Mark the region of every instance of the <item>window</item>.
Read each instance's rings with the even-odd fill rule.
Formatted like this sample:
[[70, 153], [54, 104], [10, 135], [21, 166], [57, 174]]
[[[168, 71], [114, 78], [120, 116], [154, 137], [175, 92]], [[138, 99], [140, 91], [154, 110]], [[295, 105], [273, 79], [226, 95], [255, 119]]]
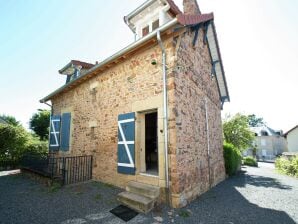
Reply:
[[143, 28], [142, 31], [142, 36], [146, 36], [149, 32], [149, 26], [147, 26]]
[[261, 134], [261, 136], [268, 136], [268, 132], [267, 131], [263, 131], [262, 129]]
[[152, 25], [152, 31], [153, 31], [159, 27], [159, 20], [157, 20], [153, 22]]

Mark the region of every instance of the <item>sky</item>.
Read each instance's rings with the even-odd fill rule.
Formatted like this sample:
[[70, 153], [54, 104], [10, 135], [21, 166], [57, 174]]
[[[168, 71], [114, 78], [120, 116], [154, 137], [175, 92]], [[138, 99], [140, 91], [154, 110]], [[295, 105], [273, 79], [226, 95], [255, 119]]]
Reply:
[[[146, 0], [111, 0], [107, 1], [99, 0], [50, 0], [5, 0], [1, 1], [0, 16], [0, 114], [13, 115], [27, 128], [31, 116], [40, 108], [50, 108], [38, 101], [65, 83], [65, 77], [57, 72], [72, 59], [76, 59], [92, 63], [103, 60], [134, 41], [133, 34], [123, 21], [123, 17]], [[231, 102], [225, 103], [222, 115], [239, 113], [250, 114], [254, 113], [265, 120], [268, 126], [286, 131], [298, 124], [298, 71], [296, 67], [298, 63], [298, 0], [198, 0], [202, 13], [214, 12], [217, 31]], [[176, 4], [182, 9], [182, 0], [175, 0]]]

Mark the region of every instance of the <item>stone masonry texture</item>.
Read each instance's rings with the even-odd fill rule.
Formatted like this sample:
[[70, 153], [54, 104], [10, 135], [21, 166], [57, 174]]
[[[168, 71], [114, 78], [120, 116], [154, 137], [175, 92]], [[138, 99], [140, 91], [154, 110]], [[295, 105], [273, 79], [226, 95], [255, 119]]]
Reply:
[[[167, 59], [167, 74], [169, 125], [169, 165], [171, 201], [172, 207], [182, 207], [195, 198], [225, 178], [222, 143], [221, 109], [220, 98], [215, 78], [211, 79], [211, 63], [207, 45], [203, 41], [203, 33], [201, 29], [195, 46], [191, 45], [195, 34], [189, 28], [174, 36], [163, 40], [166, 49]], [[119, 114], [132, 112], [132, 102], [144, 100], [151, 97], [158, 96], [162, 97], [162, 78], [161, 51], [156, 42], [151, 47], [146, 48], [123, 61], [101, 72], [77, 86], [52, 98], [53, 114], [59, 114], [65, 111], [72, 112], [71, 139], [71, 149], [69, 153], [73, 155], [81, 155], [86, 154], [94, 156], [93, 178], [124, 188], [129, 180], [135, 180], [134, 176], [117, 173], [117, 118]], [[208, 115], [209, 137], [209, 157], [208, 150], [206, 111]], [[152, 58], [157, 60], [157, 65], [151, 65]]]
[[[176, 133], [176, 146], [170, 149], [171, 157], [175, 162], [171, 167], [171, 179], [172, 183], [171, 188], [172, 193], [178, 195], [178, 199], [173, 201], [174, 207], [180, 207], [186, 205], [188, 201], [192, 200], [209, 189], [210, 187], [215, 185], [225, 178], [225, 172], [223, 156], [222, 143], [221, 109], [220, 98], [215, 78], [211, 79], [211, 61], [207, 45], [203, 41], [203, 31], [201, 30], [199, 34], [199, 38], [193, 47], [194, 32], [188, 30], [181, 35], [181, 41], [177, 41], [180, 46], [176, 46], [177, 52], [177, 57], [176, 68], [174, 71], [175, 84], [174, 105], [175, 116], [171, 117], [175, 122], [172, 125]], [[209, 158], [208, 155], [208, 143], [206, 113], [206, 109], [209, 129]]]

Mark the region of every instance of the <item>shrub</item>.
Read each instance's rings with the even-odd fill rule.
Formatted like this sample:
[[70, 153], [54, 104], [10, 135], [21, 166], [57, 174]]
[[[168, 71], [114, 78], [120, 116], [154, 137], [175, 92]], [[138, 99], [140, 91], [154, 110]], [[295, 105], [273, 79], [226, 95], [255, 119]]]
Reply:
[[276, 169], [282, 173], [292, 176], [298, 177], [298, 156], [295, 157], [290, 159], [283, 158], [283, 157], [276, 159], [275, 164]]
[[38, 137], [32, 136], [31, 136], [28, 141], [26, 145], [26, 150], [23, 155], [29, 155], [27, 154], [38, 156], [39, 158], [42, 157], [46, 157], [48, 153], [48, 141], [40, 141]]
[[39, 138], [26, 131], [21, 125], [14, 126], [9, 124], [0, 124], [0, 165], [2, 169], [6, 167], [17, 167], [24, 156], [29, 154], [33, 154], [39, 157], [37, 158], [43, 157], [47, 154], [48, 150], [48, 145], [47, 141], [40, 141]]
[[258, 165], [257, 160], [250, 156], [246, 157], [243, 158], [243, 163], [244, 165], [257, 167]]
[[224, 151], [224, 156], [226, 173], [229, 175], [234, 175], [240, 169], [241, 163], [241, 154], [239, 150], [231, 144], [227, 143], [224, 143], [223, 147]]

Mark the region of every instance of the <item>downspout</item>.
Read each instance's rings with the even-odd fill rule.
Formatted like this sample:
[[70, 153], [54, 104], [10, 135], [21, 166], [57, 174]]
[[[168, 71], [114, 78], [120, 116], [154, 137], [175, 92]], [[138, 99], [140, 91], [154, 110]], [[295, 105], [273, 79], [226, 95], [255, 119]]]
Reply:
[[211, 183], [210, 172], [211, 174], [210, 169], [210, 141], [209, 130], [209, 126], [208, 117], [209, 119], [208, 110], [208, 104], [207, 97], [205, 97], [205, 113], [206, 127], [207, 143], [207, 148], [208, 164], [208, 174], [209, 184], [209, 188], [211, 188]]
[[166, 54], [165, 49], [160, 36], [160, 32], [158, 29], [157, 34], [157, 39], [160, 47], [162, 51], [162, 66], [163, 86], [163, 111], [164, 135], [164, 139], [165, 167], [166, 184], [166, 188], [169, 189], [169, 183], [168, 164], [168, 117], [167, 98], [167, 87], [166, 60]]

